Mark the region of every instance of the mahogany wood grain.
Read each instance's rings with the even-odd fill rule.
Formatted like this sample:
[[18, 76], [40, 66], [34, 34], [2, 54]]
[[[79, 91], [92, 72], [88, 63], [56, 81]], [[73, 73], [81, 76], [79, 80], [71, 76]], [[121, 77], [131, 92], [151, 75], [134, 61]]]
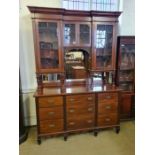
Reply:
[[98, 126], [102, 126], [113, 125], [117, 124], [118, 115], [117, 117], [117, 115], [119, 114], [115, 113], [113, 114], [108, 114], [106, 115], [102, 114], [104, 115], [99, 115], [98, 118]]
[[118, 103], [116, 102], [103, 103], [105, 102], [101, 103], [99, 103], [98, 106], [98, 113], [99, 115], [102, 114], [116, 113], [117, 113], [117, 111]]
[[49, 133], [60, 132], [64, 130], [63, 121], [63, 119], [57, 119], [55, 120], [48, 120], [40, 121], [40, 133]]
[[63, 106], [55, 106], [57, 107], [47, 108], [41, 108], [37, 109], [39, 110], [39, 115], [40, 121], [45, 120], [52, 120], [59, 119], [63, 119]]
[[58, 106], [62, 106], [63, 104], [63, 98], [60, 96], [56, 96], [54, 97], [43, 97], [38, 99], [39, 106], [40, 108], [49, 107]]

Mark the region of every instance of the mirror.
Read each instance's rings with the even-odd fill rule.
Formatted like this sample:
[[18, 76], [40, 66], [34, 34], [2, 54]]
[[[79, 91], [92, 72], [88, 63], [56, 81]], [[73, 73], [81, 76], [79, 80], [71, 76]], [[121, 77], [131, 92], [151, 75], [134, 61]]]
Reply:
[[55, 73], [53, 74], [49, 73], [51, 74], [42, 74], [42, 79], [44, 84], [45, 83], [55, 81], [61, 80], [60, 79], [60, 75]]
[[66, 79], [83, 79], [87, 78], [89, 65], [89, 52], [87, 50], [79, 49], [72, 49], [70, 50], [66, 49], [65, 52], [65, 67], [66, 75]]

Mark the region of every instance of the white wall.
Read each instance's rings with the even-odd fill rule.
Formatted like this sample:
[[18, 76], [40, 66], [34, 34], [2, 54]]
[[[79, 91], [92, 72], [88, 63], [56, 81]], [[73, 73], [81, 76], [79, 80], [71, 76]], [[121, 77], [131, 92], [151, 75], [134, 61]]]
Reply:
[[135, 35], [135, 0], [120, 0], [120, 10], [123, 12], [119, 19], [119, 35]]
[[35, 125], [36, 123], [35, 103], [35, 101], [33, 97], [33, 95], [37, 86], [36, 79], [35, 70], [35, 66], [34, 47], [33, 40], [32, 23], [30, 13], [27, 7], [28, 6], [33, 6], [52, 7], [57, 7], [55, 8], [61, 7], [61, 0], [20, 0], [20, 4], [19, 21], [19, 28], [20, 26], [19, 35], [19, 57], [20, 71], [22, 87], [23, 99], [23, 105], [24, 113], [25, 125]]
[[[21, 79], [23, 96], [23, 105], [24, 111], [25, 125], [35, 125], [36, 123], [35, 102], [33, 95], [37, 86], [36, 80], [35, 69], [34, 47], [33, 40], [32, 23], [29, 10], [28, 10], [27, 6], [32, 6], [53, 7], [57, 7], [57, 8], [61, 7], [61, 0], [20, 0], [20, 9], [19, 24], [20, 28], [19, 33], [20, 34], [19, 39], [20, 37], [19, 43], [20, 47], [19, 48], [19, 58]], [[119, 20], [120, 20], [119, 27], [120, 35], [134, 35], [135, 31], [134, 30], [134, 0], [120, 0], [123, 12]]]

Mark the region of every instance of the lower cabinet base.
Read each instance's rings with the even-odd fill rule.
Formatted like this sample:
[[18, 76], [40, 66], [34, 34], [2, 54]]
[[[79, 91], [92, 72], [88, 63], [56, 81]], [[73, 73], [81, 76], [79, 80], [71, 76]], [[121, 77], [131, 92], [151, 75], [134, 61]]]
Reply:
[[97, 136], [99, 132], [101, 132], [103, 130], [110, 128], [114, 128], [116, 133], [118, 134], [120, 130], [120, 126], [118, 125], [116, 126], [110, 127], [106, 127], [102, 128], [104, 127], [99, 127], [95, 129], [84, 129], [69, 131], [67, 131], [63, 133], [51, 133], [44, 135], [46, 134], [42, 135], [38, 135], [37, 139], [37, 143], [40, 145], [42, 141], [42, 138], [49, 137], [62, 136], [64, 137], [64, 141], [67, 141], [69, 135], [73, 134], [82, 133], [91, 132], [95, 135], [93, 136]]

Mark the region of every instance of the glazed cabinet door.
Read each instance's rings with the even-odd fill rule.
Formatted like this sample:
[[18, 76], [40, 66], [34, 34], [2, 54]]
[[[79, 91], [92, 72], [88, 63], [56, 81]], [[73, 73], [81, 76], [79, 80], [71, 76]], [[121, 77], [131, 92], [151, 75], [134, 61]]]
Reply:
[[93, 67], [94, 69], [103, 71], [104, 70], [113, 70], [115, 67], [115, 36], [116, 38], [115, 30], [116, 28], [115, 24], [109, 23], [101, 23], [95, 22], [93, 25], [94, 32], [93, 41], [93, 56], [92, 58], [94, 59], [93, 63]]
[[135, 62], [135, 41], [134, 37], [127, 36], [125, 37], [119, 37], [118, 40], [118, 63], [117, 70], [118, 74], [117, 79], [117, 83], [120, 87], [122, 90], [127, 91], [134, 91], [134, 84], [135, 68], [134, 70]]
[[62, 64], [62, 55], [61, 46], [60, 31], [61, 23], [57, 21], [39, 20], [35, 22], [37, 23], [36, 24], [37, 44], [37, 48], [36, 55], [39, 72], [44, 72], [42, 73], [51, 72], [59, 72], [63, 71]]
[[79, 40], [79, 46], [91, 46], [91, 25], [92, 24], [88, 23], [84, 22], [86, 23], [79, 23], [79, 34], [78, 32]]
[[64, 46], [73, 46], [77, 44], [77, 37], [76, 33], [77, 29], [77, 25], [73, 22], [65, 22], [64, 25], [64, 37], [63, 35], [64, 39]]
[[64, 25], [64, 46], [75, 46], [73, 47], [77, 46], [75, 47], [86, 46], [91, 46], [91, 24], [88, 22], [65, 22]]

